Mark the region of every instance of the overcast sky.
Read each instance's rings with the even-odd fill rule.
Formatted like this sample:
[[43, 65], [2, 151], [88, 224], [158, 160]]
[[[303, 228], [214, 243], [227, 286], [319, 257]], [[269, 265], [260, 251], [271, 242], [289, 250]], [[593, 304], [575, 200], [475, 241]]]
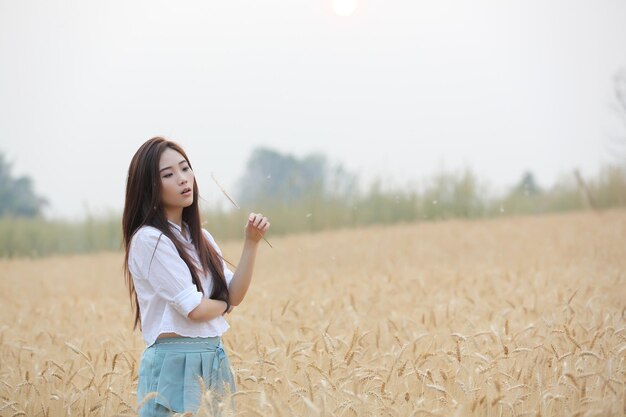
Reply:
[[14, 164], [14, 174], [32, 176], [37, 192], [50, 200], [49, 216], [80, 217], [86, 207], [93, 212], [122, 209], [127, 168], [135, 149], [152, 136], [161, 135], [176, 141], [187, 150], [205, 198], [222, 198], [210, 178], [211, 171], [232, 191], [254, 146], [264, 146], [299, 156], [318, 151], [368, 180], [379, 175], [399, 185], [427, 177], [442, 167], [451, 170], [469, 167], [496, 188], [516, 183], [525, 170], [532, 170], [543, 187], [575, 168], [592, 177], [600, 165], [611, 161], [610, 144], [614, 137], [626, 134], [612, 108], [612, 76], [626, 65], [626, 0], [526, 0], [522, 1], [380, 0], [328, 0], [130, 1], [58, 1], [0, 0], [0, 149]]

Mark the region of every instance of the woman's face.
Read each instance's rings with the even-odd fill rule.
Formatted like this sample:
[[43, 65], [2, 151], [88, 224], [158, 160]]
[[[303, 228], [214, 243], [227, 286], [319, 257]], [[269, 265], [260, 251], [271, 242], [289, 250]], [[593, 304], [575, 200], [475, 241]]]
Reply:
[[189, 206], [193, 203], [193, 197], [194, 174], [186, 160], [180, 153], [173, 149], [167, 148], [161, 155], [159, 166], [162, 190], [161, 196], [161, 200], [166, 211], [174, 209], [182, 209]]

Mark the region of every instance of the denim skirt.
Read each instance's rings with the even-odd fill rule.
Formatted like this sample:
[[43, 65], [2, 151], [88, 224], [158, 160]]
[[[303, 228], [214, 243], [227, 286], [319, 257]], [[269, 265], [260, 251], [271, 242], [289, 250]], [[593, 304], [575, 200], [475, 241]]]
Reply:
[[[139, 417], [154, 417], [169, 416], [174, 412], [196, 412], [201, 404], [201, 398], [204, 393], [201, 388], [200, 376], [204, 382], [206, 390], [210, 390], [212, 400], [208, 403], [214, 415], [219, 415], [220, 403], [226, 391], [235, 393], [236, 387], [228, 358], [223, 348], [220, 337], [175, 337], [158, 339], [155, 343], [145, 349], [140, 360], [137, 393], [137, 401], [140, 405], [147, 394], [155, 392], [157, 394], [143, 404], [139, 410]], [[230, 406], [235, 406], [231, 401]]]

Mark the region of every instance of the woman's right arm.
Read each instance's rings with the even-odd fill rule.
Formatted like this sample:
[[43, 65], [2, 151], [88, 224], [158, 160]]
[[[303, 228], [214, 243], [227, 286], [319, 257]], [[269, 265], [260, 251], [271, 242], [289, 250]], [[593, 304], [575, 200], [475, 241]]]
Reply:
[[226, 302], [221, 300], [208, 299], [204, 298], [200, 301], [202, 302], [188, 314], [188, 318], [194, 321], [207, 321], [220, 316], [223, 314], [227, 306]]

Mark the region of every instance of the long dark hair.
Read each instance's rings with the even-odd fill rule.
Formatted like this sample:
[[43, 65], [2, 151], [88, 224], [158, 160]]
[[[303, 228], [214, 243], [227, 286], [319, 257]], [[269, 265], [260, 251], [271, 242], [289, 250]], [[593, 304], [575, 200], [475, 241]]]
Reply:
[[154, 137], [143, 144], [134, 155], [129, 166], [122, 226], [123, 230], [123, 242], [125, 247], [124, 274], [135, 315], [133, 330], [139, 325], [141, 330], [140, 312], [137, 296], [128, 266], [130, 243], [135, 232], [141, 227], [147, 225], [158, 229], [173, 242], [179, 254], [190, 270], [193, 282], [198, 290], [204, 294], [199, 276], [199, 272], [205, 273], [210, 272], [212, 277], [212, 290], [210, 298], [226, 301], [229, 296], [221, 257], [203, 234], [198, 202], [198, 187], [195, 179], [193, 186], [193, 203], [183, 209], [182, 219], [188, 224], [191, 238], [199, 256], [201, 271], [194, 263], [181, 242], [171, 231], [161, 200], [161, 182], [159, 168], [159, 164], [162, 153], [168, 148], [175, 150], [183, 156], [191, 169], [192, 167], [188, 157], [180, 146], [161, 137]]

